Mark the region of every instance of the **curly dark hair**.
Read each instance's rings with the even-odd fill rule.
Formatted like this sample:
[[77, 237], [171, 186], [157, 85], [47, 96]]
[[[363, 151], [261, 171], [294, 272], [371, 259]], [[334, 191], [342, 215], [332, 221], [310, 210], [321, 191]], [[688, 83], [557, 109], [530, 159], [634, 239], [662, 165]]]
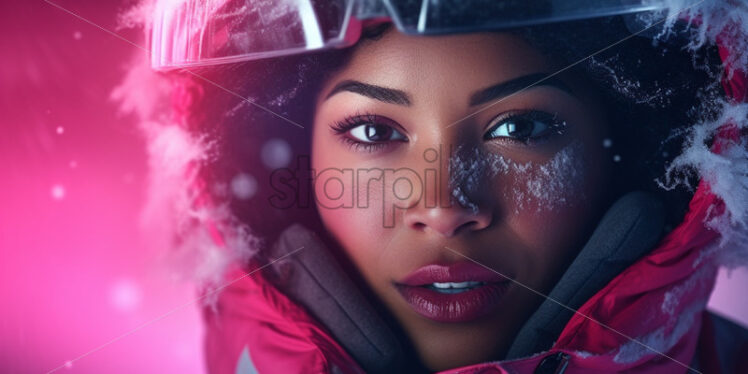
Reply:
[[[518, 35], [563, 67], [573, 64], [568, 70], [589, 80], [602, 96], [612, 134], [611, 155], [615, 155], [612, 199], [628, 191], [639, 190], [651, 191], [661, 196], [667, 207], [669, 228], [682, 220], [693, 192], [686, 188], [666, 192], [656, 184], [656, 179], [663, 175], [666, 166], [681, 150], [685, 129], [703, 116], [711, 115], [698, 104], [706, 97], [713, 98], [723, 94], [714, 75], [722, 73], [716, 46], [706, 46], [696, 53], [684, 49], [689, 31], [685, 27], [675, 30], [667, 40], [657, 42], [650, 38], [632, 35], [621, 16], [537, 26], [505, 31]], [[186, 119], [189, 129], [207, 137], [214, 143], [215, 153], [202, 166], [203, 177], [210, 183], [226, 186], [239, 173], [251, 174], [258, 183], [255, 195], [247, 200], [234, 199], [223, 189], [214, 189], [215, 199], [229, 202], [234, 215], [267, 243], [274, 241], [281, 231], [294, 222], [302, 222], [313, 230], [322, 228], [313, 204], [298, 204], [281, 210], [270, 202], [275, 193], [270, 184], [273, 171], [262, 163], [261, 149], [268, 139], [281, 138], [289, 144], [294, 156], [290, 169], [309, 155], [315, 95], [327, 77], [348, 62], [354, 48], [202, 68], [196, 72], [205, 79], [183, 76], [201, 92], [190, 105]], [[360, 44], [373, 42], [392, 29], [391, 25], [383, 24], [364, 30]], [[226, 89], [249, 99], [253, 104], [226, 93]], [[260, 105], [296, 123], [291, 123], [263, 109]], [[631, 37], [610, 48], [605, 48], [627, 37]]]

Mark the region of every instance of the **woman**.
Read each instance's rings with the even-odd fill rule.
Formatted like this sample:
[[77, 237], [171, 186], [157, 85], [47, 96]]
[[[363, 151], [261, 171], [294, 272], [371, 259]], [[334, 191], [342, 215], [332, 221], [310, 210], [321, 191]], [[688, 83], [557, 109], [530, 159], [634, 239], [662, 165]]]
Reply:
[[[301, 2], [293, 8], [258, 3], [236, 8], [230, 1], [203, 11], [164, 4], [156, 6], [152, 62], [157, 68], [196, 67], [165, 74], [175, 84], [174, 119], [185, 131], [162, 127], [153, 144], [181, 144], [176, 178], [186, 178], [191, 189], [181, 197], [192, 218], [179, 211], [180, 251], [195, 250], [218, 266], [202, 268], [212, 283], [204, 295], [216, 298], [205, 308], [207, 361], [210, 372], [393, 372], [397, 371], [508, 372], [665, 371], [740, 372], [748, 334], [704, 310], [724, 248], [745, 247], [729, 239], [739, 234], [744, 201], [731, 205], [725, 189], [746, 193], [719, 173], [706, 173], [702, 149], [710, 131], [719, 135], [709, 146], [741, 166], [745, 113], [736, 102], [745, 98], [744, 65], [726, 65], [728, 87], [727, 100], [715, 80], [723, 72], [718, 58], [729, 64], [746, 63], [728, 32], [718, 33], [721, 50], [709, 43], [687, 51], [689, 26], [666, 19], [665, 36], [631, 38], [617, 50], [608, 48], [636, 30], [635, 7], [614, 13], [604, 7], [568, 22], [550, 22], [573, 14], [542, 4], [534, 8], [505, 2], [504, 8], [467, 12], [456, 6], [420, 11], [433, 16], [408, 17], [408, 2], [386, 2], [396, 28], [363, 1], [357, 9], [360, 38], [343, 33], [339, 7]], [[278, 57], [294, 47], [294, 24], [301, 28], [307, 46], [327, 41], [331, 31], [358, 42], [345, 48]], [[188, 9], [185, 32], [163, 19]], [[689, 22], [714, 21], [713, 13], [682, 12]], [[314, 14], [320, 31], [317, 41], [308, 36], [309, 14]], [[275, 22], [292, 25], [286, 33], [264, 34]], [[496, 14], [511, 14], [523, 27], [511, 27]], [[400, 32], [430, 30], [447, 35], [415, 36]], [[246, 27], [259, 17], [264, 30]], [[699, 175], [683, 173], [685, 167], [695, 167]], [[238, 46], [256, 54], [230, 52]], [[240, 18], [244, 33], [232, 30]], [[206, 248], [224, 248], [221, 257]], [[192, 35], [200, 35], [197, 53]]]

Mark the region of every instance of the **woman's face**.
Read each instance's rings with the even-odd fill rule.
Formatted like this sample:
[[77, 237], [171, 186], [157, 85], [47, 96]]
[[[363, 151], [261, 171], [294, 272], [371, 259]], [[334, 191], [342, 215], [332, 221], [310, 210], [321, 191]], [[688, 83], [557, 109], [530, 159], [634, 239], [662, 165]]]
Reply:
[[312, 148], [317, 206], [325, 226], [349, 256], [373, 291], [399, 321], [423, 362], [429, 369], [436, 370], [501, 358], [524, 321], [543, 300], [530, 289], [546, 295], [581, 246], [601, 214], [606, 179], [605, 124], [594, 95], [586, 85], [569, 75], [557, 75], [526, 89], [554, 69], [554, 65], [516, 35], [490, 33], [435, 37], [413, 37], [390, 31], [379, 40], [366, 42], [355, 49], [351, 62], [325, 82], [316, 101]]

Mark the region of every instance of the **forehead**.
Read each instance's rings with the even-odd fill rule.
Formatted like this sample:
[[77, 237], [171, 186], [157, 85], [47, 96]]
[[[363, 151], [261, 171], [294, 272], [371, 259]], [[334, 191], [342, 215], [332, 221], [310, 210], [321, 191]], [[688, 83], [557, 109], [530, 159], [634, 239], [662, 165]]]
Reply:
[[461, 97], [469, 96], [478, 89], [524, 75], [547, 71], [551, 68], [550, 63], [535, 49], [515, 35], [503, 33], [482, 33], [442, 36], [409, 36], [392, 30], [376, 41], [366, 41], [357, 46], [349, 63], [328, 82], [328, 90], [335, 82], [345, 79], [352, 79], [402, 90], [412, 94], [417, 106], [420, 96], [433, 96], [438, 93]]

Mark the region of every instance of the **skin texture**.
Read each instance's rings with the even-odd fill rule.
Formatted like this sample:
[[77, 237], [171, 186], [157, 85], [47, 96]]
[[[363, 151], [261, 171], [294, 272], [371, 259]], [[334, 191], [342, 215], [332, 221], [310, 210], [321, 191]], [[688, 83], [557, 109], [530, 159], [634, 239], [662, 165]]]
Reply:
[[[539, 85], [497, 102], [470, 106], [475, 91], [528, 74], [554, 72], [558, 67], [516, 36], [495, 33], [424, 37], [406, 36], [395, 31], [358, 46], [349, 64], [334, 74], [323, 86], [316, 101], [312, 145], [312, 167], [318, 174], [315, 191], [323, 224], [348, 256], [373, 292], [394, 316], [412, 342], [421, 362], [430, 370], [440, 370], [502, 358], [516, 333], [542, 299], [519, 284], [512, 284], [496, 312], [468, 322], [453, 323], [435, 322], [414, 312], [393, 285], [413, 271], [428, 264], [447, 264], [472, 259], [534, 290], [547, 294], [592, 230], [605, 205], [606, 166], [609, 158], [602, 144], [608, 130], [593, 90], [572, 75], [559, 75], [572, 93], [550, 85]], [[566, 125], [564, 131], [526, 142], [509, 138], [485, 139], [493, 119], [508, 113], [532, 110], [550, 113]], [[404, 138], [379, 142], [371, 149], [350, 143], [352, 131], [339, 133], [330, 128], [348, 117], [369, 113], [389, 120], [383, 123], [396, 129]], [[472, 184], [459, 190], [469, 196], [470, 205], [453, 202], [454, 183], [449, 183], [450, 162], [429, 162], [440, 147], [442, 160], [450, 159], [449, 149], [461, 157], [463, 164], [474, 165], [477, 159], [501, 159], [511, 164], [492, 172], [480, 171], [465, 173], [475, 178]], [[424, 169], [438, 171], [443, 177], [433, 183], [420, 182], [409, 173], [402, 172], [421, 193], [412, 193], [408, 184], [391, 178], [367, 183], [353, 181], [329, 169], [406, 168], [426, 180]], [[330, 95], [334, 87], [348, 79], [402, 91], [411, 105], [379, 100], [346, 89]], [[554, 157], [564, 150], [572, 155], [577, 174], [569, 175], [569, 168], [552, 169]], [[350, 191], [369, 195], [368, 206], [343, 204]], [[553, 193], [541, 198], [534, 197], [530, 187], [554, 189]], [[563, 200], [546, 209], [547, 199]], [[511, 165], [527, 165], [524, 173]], [[467, 183], [464, 175], [456, 184]]]

